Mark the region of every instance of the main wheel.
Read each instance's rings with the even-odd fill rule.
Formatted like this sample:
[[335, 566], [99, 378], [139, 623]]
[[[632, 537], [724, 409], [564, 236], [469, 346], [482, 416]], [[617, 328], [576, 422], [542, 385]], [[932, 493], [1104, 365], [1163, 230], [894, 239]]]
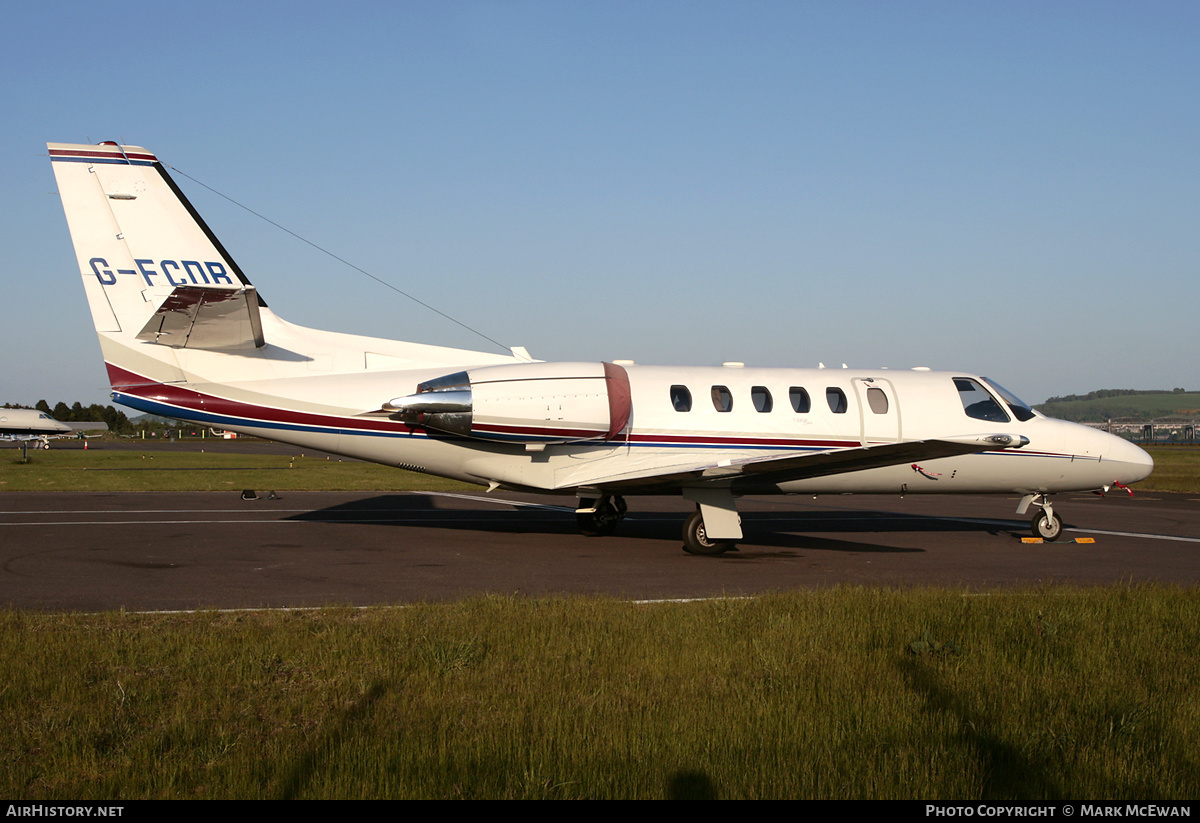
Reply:
[[1056, 514], [1052, 513], [1048, 515], [1046, 511], [1041, 511], [1032, 519], [1032, 530], [1034, 535], [1046, 541], [1051, 542], [1058, 540], [1062, 536], [1063, 526], [1061, 518]]
[[606, 497], [597, 502], [594, 512], [582, 513], [577, 513], [577, 523], [581, 533], [587, 536], [606, 536], [612, 534], [624, 516], [625, 508], [624, 500], [619, 497], [615, 498], [616, 502], [611, 498]]
[[736, 544], [732, 541], [725, 541], [711, 540], [707, 537], [701, 512], [697, 510], [690, 515], [684, 525], [683, 532], [684, 550], [690, 554], [705, 556], [714, 556], [722, 554], [734, 548]]

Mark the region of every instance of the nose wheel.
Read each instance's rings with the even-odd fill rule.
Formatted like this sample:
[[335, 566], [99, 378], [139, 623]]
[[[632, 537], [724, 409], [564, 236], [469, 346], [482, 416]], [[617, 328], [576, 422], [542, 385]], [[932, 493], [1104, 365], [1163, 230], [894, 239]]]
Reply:
[[1061, 537], [1063, 530], [1063, 521], [1054, 511], [1048, 494], [1043, 493], [1025, 495], [1017, 509], [1017, 514], [1024, 514], [1031, 505], [1042, 509], [1032, 518], [1032, 534], [1048, 542], [1056, 541]]
[[1051, 511], [1044, 510], [1035, 515], [1032, 521], [1032, 530], [1034, 535], [1050, 542], [1058, 540], [1062, 536], [1063, 526], [1061, 518]]

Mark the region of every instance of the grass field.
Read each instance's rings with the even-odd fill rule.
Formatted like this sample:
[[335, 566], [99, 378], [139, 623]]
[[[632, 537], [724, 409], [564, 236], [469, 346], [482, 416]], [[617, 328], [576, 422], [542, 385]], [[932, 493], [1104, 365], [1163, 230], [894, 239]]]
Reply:
[[1194, 687], [1200, 591], [1141, 587], [992, 592], [849, 588], [700, 603], [635, 604], [596, 599], [480, 598], [456, 604], [387, 609], [155, 616], [0, 613], [5, 646], [0, 664], [0, 795], [20, 799], [245, 798], [904, 798], [972, 800], [1188, 800], [1200, 795], [1200, 695]]
[[1039, 404], [1035, 407], [1049, 417], [1081, 422], [1102, 422], [1111, 418], [1131, 417], [1147, 420], [1160, 417], [1173, 416], [1195, 417], [1200, 416], [1200, 392], [1164, 392], [1152, 394], [1131, 395]]
[[1149, 447], [1145, 450], [1155, 459], [1155, 467], [1151, 476], [1140, 483], [1136, 484], [1136, 488], [1145, 490], [1193, 493], [1200, 493], [1200, 448], [1192, 447]]
[[[75, 450], [30, 451], [28, 464], [21, 463], [19, 448], [0, 451], [0, 491], [211, 491], [244, 489], [365, 491], [462, 490], [480, 487], [370, 463], [306, 456], [246, 454], [202, 452], [199, 445], [194, 451]], [[1200, 492], [1200, 448], [1178, 447], [1149, 447], [1156, 464], [1154, 473], [1136, 488], [1158, 491]]]
[[30, 451], [28, 464], [20, 462], [21, 452], [13, 448], [0, 453], [0, 491], [216, 491], [248, 488], [288, 490], [373, 491], [478, 489], [471, 485], [376, 464], [314, 456], [265, 455], [202, 451], [199, 445], [192, 451], [75, 449]]

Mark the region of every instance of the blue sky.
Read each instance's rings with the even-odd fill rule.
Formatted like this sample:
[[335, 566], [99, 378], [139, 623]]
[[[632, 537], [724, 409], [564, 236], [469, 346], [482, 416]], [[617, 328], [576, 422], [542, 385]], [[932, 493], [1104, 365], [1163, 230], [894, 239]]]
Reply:
[[[656, 364], [923, 366], [985, 373], [1030, 401], [1098, 388], [1200, 388], [1200, 4], [1181, 2], [596, 2], [237, 3], [5, 4], [0, 65], [3, 139], [0, 295], [0, 402], [107, 402], [107, 386], [44, 143], [117, 140], [149, 148], [170, 165], [507, 345], [524, 345], [538, 359], [627, 359]], [[176, 179], [277, 313], [302, 325], [486, 350], [496, 347], [393, 293], [177, 174]]]

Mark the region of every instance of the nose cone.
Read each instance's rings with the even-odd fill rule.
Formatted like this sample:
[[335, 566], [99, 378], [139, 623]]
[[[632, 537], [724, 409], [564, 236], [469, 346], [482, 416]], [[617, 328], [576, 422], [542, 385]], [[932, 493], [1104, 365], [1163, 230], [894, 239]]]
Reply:
[[1107, 465], [1115, 475], [1114, 480], [1124, 484], [1130, 484], [1144, 479], [1150, 475], [1154, 467], [1153, 458], [1140, 447], [1122, 438], [1110, 435], [1112, 440], [1102, 457], [1102, 465]]

